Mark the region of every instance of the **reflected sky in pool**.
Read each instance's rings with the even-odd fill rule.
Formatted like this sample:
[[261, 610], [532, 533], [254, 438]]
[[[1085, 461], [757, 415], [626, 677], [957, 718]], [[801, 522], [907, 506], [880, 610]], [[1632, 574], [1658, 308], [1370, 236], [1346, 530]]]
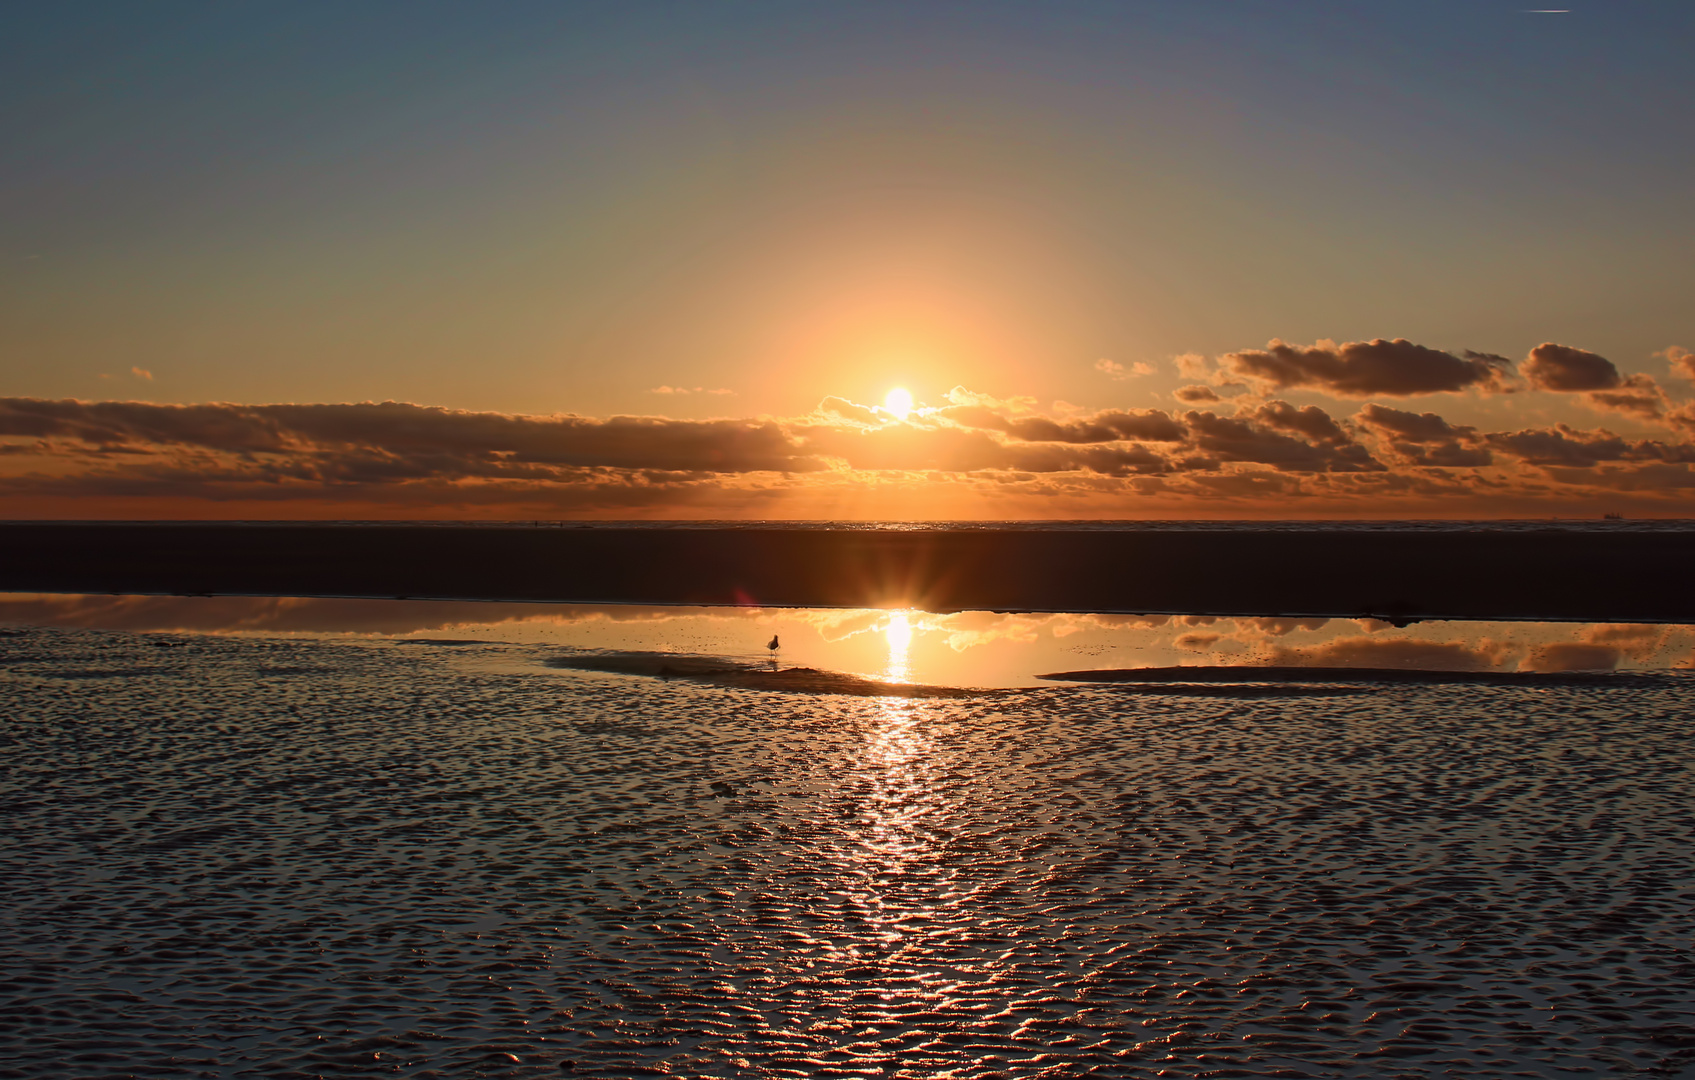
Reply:
[[664, 651], [719, 656], [758, 664], [772, 659], [763, 646], [774, 633], [781, 637], [780, 665], [810, 667], [902, 682], [985, 687], [1038, 685], [1038, 674], [1059, 670], [1201, 664], [1384, 667], [1474, 671], [1650, 669], [1688, 667], [1695, 652], [1695, 627], [1659, 625], [1433, 621], [1399, 629], [1374, 620], [1061, 614], [933, 613], [918, 611], [658, 607], [250, 597], [85, 596], [0, 594], [0, 623], [156, 632], [372, 638], [446, 638], [617, 651]]

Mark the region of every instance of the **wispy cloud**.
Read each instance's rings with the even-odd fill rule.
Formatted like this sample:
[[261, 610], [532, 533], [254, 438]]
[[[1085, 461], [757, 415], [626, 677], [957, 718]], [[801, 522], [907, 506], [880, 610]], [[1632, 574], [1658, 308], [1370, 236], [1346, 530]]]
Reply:
[[1094, 369], [1117, 381], [1121, 381], [1153, 374], [1155, 370], [1149, 365], [1142, 362], [1134, 362], [1127, 368], [1122, 364], [1106, 358], [1101, 358], [1095, 362]]

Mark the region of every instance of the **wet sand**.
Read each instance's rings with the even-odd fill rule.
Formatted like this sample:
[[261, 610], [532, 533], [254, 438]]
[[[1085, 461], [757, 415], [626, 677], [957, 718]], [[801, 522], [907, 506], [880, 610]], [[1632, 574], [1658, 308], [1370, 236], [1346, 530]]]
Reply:
[[935, 527], [662, 525], [520, 526], [300, 524], [0, 523], [0, 591], [366, 597], [790, 607], [912, 607], [934, 612], [973, 610], [1376, 618], [1399, 623], [1417, 619], [1511, 619], [1610, 622], [1695, 622], [1695, 590], [1679, 587], [1695, 562], [1695, 528], [1321, 526], [1146, 527], [1058, 526]]
[[793, 693], [552, 669], [543, 646], [415, 645], [31, 630], [0, 642], [5, 830], [0, 836], [0, 1077], [937, 1077], [1686, 1077], [1695, 1066], [1695, 785], [1690, 674], [1668, 674], [1654, 685], [1382, 685], [1369, 695], [1266, 700], [1162, 695], [1157, 687], [1062, 685], [949, 701]]

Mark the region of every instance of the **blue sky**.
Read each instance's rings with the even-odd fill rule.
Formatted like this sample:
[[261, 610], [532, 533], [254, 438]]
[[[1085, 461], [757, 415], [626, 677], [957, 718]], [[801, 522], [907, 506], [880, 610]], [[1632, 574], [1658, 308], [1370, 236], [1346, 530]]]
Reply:
[[[1695, 176], [1695, 9], [1684, 3], [1582, 2], [1550, 15], [1513, 3], [1197, 3], [776, 4], [76, 3], [7, 6], [0, 22], [0, 392], [23, 396], [271, 403], [388, 400], [510, 413], [799, 416], [828, 394], [872, 402], [897, 383], [934, 405], [953, 387], [1076, 408], [1168, 407], [1181, 378], [1172, 359], [1296, 342], [1404, 337], [1433, 348], [1522, 356], [1549, 340], [1607, 355], [1623, 372], [1666, 378], [1665, 348], [1693, 344], [1690, 177]], [[1459, 421], [1501, 425], [1524, 413], [1523, 399], [1466, 398], [1444, 405]], [[1103, 376], [1102, 360], [1152, 374], [1125, 380]]]

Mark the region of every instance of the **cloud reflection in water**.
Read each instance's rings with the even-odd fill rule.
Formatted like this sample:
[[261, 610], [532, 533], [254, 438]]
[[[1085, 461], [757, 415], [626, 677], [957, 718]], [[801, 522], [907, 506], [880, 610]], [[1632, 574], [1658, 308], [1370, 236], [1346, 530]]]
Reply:
[[1311, 666], [1371, 666], [1465, 670], [1567, 670], [1576, 667], [1660, 668], [1690, 666], [1695, 635], [1691, 627], [1485, 622], [1429, 622], [1398, 630], [1372, 620], [1231, 618], [1097, 614], [1013, 614], [975, 611], [936, 614], [912, 610], [784, 610], [269, 597], [203, 597], [0, 594], [0, 625], [276, 636], [412, 637], [429, 635], [585, 649], [690, 652], [763, 662], [771, 634], [781, 634], [784, 665], [838, 671], [891, 681], [960, 686], [1038, 685], [1032, 676], [1043, 671], [1187, 664], [1277, 664]]

